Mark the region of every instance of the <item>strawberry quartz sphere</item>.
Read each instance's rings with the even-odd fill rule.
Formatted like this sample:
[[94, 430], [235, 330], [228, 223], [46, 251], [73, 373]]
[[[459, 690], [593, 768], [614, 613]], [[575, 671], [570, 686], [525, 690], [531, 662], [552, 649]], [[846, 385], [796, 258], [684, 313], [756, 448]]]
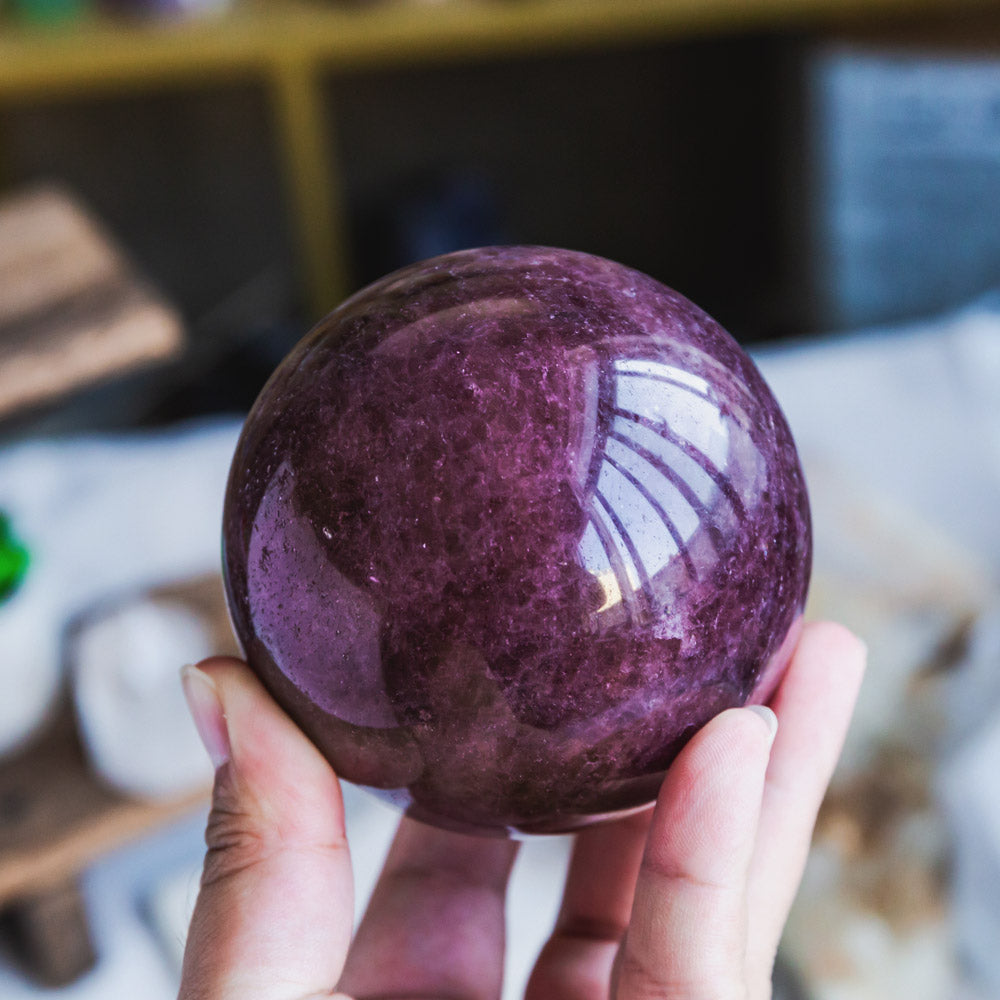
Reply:
[[806, 595], [812, 551], [807, 493], [789, 427], [753, 363], [723, 329], [690, 301], [641, 273], [591, 255], [538, 247], [497, 247], [453, 253], [405, 268], [357, 293], [319, 323], [278, 367], [249, 414], [232, 463], [224, 514], [224, 570], [232, 618], [252, 670], [343, 778], [376, 791], [415, 818], [454, 830], [503, 836], [568, 830], [644, 805], [654, 798], [667, 768], [688, 739], [721, 709], [767, 700], [789, 659]]

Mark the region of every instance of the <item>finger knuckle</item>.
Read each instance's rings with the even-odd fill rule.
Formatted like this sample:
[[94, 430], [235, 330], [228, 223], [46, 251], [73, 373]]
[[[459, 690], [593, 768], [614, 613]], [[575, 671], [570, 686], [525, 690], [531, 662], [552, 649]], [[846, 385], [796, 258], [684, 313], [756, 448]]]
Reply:
[[262, 834], [252, 813], [242, 807], [236, 798], [217, 790], [208, 819], [205, 836], [207, 851], [201, 885], [206, 886], [231, 877], [253, 866], [266, 855], [266, 839]]
[[748, 993], [745, 981], [720, 971], [705, 970], [704, 974], [696, 978], [668, 967], [653, 967], [627, 948], [621, 953], [618, 981], [621, 985], [614, 1000], [695, 1000], [748, 1000]]
[[727, 881], [717, 878], [713, 879], [677, 864], [670, 859], [662, 857], [655, 852], [647, 852], [640, 866], [641, 877], [662, 883], [668, 887], [681, 888], [708, 896], [726, 896], [732, 892], [732, 887]]
[[621, 921], [597, 916], [577, 914], [570, 918], [560, 921], [555, 933], [561, 938], [591, 943], [620, 942], [624, 935], [628, 925]]

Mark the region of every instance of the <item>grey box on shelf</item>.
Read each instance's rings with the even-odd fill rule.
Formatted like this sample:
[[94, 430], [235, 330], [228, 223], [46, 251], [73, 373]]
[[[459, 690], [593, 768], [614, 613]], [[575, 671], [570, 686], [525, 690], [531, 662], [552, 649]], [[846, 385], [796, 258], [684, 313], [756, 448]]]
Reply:
[[1000, 284], [1000, 51], [908, 46], [843, 43], [819, 47], [806, 60], [806, 96], [812, 253], [809, 257], [818, 327], [848, 328], [938, 313]]

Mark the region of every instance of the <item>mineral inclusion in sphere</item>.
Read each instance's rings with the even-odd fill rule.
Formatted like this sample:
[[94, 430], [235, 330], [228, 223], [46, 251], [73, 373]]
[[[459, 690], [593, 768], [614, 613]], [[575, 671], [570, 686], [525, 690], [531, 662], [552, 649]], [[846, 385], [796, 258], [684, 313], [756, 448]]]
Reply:
[[757, 369], [730, 336], [692, 302], [641, 273], [591, 255], [538, 247], [497, 247], [455, 253], [405, 268], [358, 292], [318, 324], [275, 371], [246, 422], [231, 469], [224, 516], [224, 566], [231, 613], [250, 665], [276, 699], [345, 778], [379, 792], [418, 819], [463, 832], [503, 835], [570, 830], [653, 800], [667, 767], [696, 730], [724, 708], [768, 699], [795, 643], [810, 573], [811, 539], [806, 488], [789, 428]]

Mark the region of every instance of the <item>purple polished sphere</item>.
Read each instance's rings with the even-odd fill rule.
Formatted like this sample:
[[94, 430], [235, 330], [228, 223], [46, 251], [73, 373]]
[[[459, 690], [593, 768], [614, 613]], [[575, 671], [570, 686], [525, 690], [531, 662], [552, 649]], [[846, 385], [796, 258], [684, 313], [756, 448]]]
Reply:
[[788, 426], [756, 368], [731, 337], [693, 303], [641, 273], [590, 255], [538, 247], [497, 247], [450, 254], [403, 269], [354, 295], [321, 322], [287, 357], [263, 390], [246, 423], [232, 464], [224, 516], [224, 568], [232, 617], [252, 669], [344, 778], [376, 790], [424, 821], [466, 832], [500, 834], [569, 830], [654, 799], [666, 768], [693, 733], [721, 709], [767, 699], [788, 661], [806, 596], [811, 556], [809, 509], [803, 477]]

